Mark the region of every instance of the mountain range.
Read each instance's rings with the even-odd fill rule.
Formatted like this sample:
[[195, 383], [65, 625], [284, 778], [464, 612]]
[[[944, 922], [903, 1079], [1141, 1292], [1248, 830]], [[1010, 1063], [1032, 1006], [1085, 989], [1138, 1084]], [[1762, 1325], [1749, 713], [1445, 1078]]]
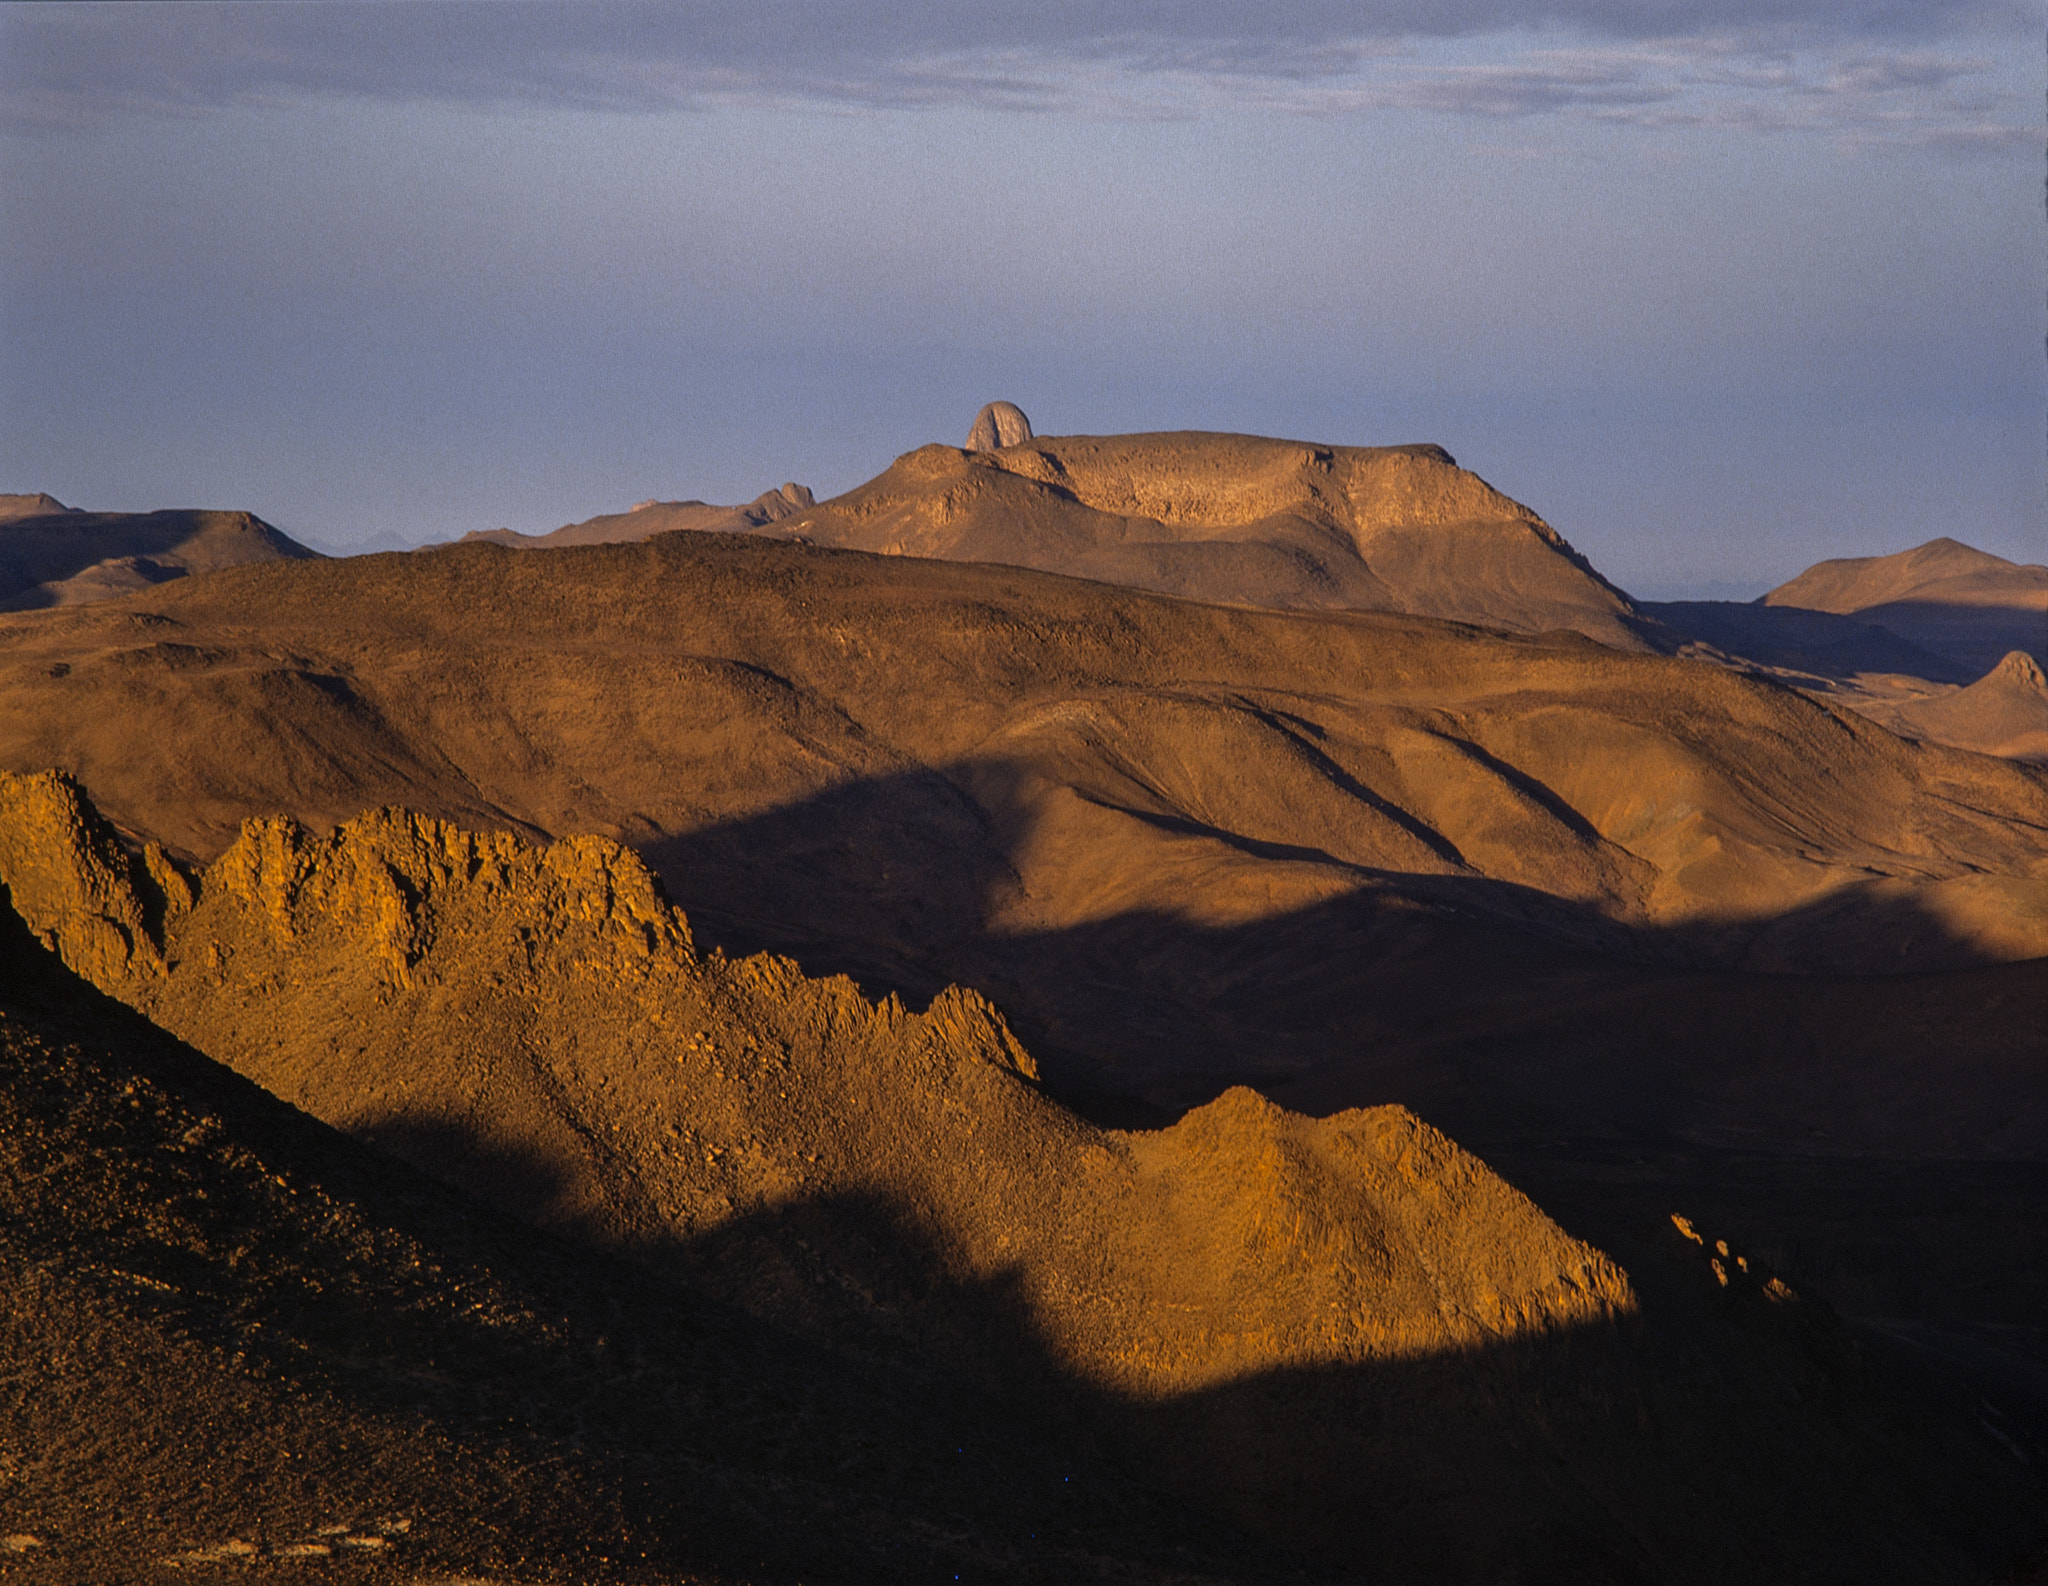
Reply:
[[[1430, 447], [1350, 448], [1232, 436], [1036, 437], [1014, 409], [832, 501], [788, 485], [741, 509], [659, 502], [538, 537], [319, 559], [252, 519], [192, 531], [253, 549], [237, 566], [159, 561], [120, 590], [106, 571], [149, 522], [23, 498], [18, 608], [0, 617], [0, 1263], [0, 1568], [93, 1582], [160, 1579], [167, 1568], [534, 1582], [989, 1580], [1604, 1582], [2030, 1580], [2048, 1553], [2043, 1008], [2048, 976], [2048, 688], [2023, 644], [1972, 669], [2039, 573], [1956, 547], [1818, 568], [1756, 605], [1647, 606], [1609, 584], [1543, 521]], [[1948, 602], [1942, 623], [1871, 620]]]

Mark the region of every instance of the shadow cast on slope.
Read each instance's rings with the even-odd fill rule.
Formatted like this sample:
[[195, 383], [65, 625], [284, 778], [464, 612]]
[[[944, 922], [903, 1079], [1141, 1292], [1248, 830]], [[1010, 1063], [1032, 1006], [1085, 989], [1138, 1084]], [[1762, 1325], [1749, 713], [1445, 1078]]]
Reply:
[[1928, 650], [1873, 620], [1756, 602], [1686, 601], [1637, 604], [1640, 611], [1662, 626], [1662, 633], [1646, 627], [1643, 633], [1661, 650], [1674, 653], [1685, 641], [1704, 643], [1726, 655], [1841, 682], [1862, 674], [1902, 674], [1940, 683], [1967, 684], [1982, 674], [1954, 658]]
[[[1253, 920], [1219, 924], [1137, 909], [1057, 930], [995, 935], [981, 925], [991, 901], [1015, 885], [994, 835], [971, 826], [972, 804], [940, 777], [867, 781], [761, 817], [644, 845], [703, 947], [789, 953], [811, 974], [838, 972], [917, 1002], [949, 981], [975, 986], [1005, 1012], [1057, 1097], [1104, 1127], [1155, 1128], [1239, 1082], [1310, 1115], [1390, 1102], [1405, 1105], [1487, 1160], [1574, 1232], [1627, 1261], [1673, 1209], [1694, 1206], [1859, 1317], [2014, 1340], [1996, 1396], [2029, 1422], [2048, 1424], [2038, 1383], [2048, 1187], [2048, 1079], [2040, 1060], [2040, 1008], [2048, 1002], [2048, 961], [1979, 963], [1969, 941], [1909, 894], [1875, 894], [1812, 905], [1750, 930], [1796, 947], [1802, 937], [1919, 948], [1947, 971], [1906, 974], [1773, 973], [1696, 967], [1699, 954], [1728, 948], [1714, 927], [1629, 928], [1528, 888], [1470, 878], [1359, 876], [1357, 891]], [[927, 863], [933, 831], [944, 830], [951, 859]]]
[[[1249, 1558], [1229, 1532], [1183, 1513], [1047, 1427], [1040, 1394], [1013, 1403], [872, 1330], [840, 1345], [735, 1309], [690, 1280], [687, 1250], [648, 1250], [641, 1261], [523, 1224], [303, 1115], [79, 980], [0, 909], [0, 1160], [0, 1265], [6, 1273], [0, 1377], [0, 1495], [11, 1525], [44, 1537], [52, 1565], [98, 1582], [159, 1579], [164, 1554], [226, 1537], [275, 1538], [351, 1513], [413, 1516], [405, 1560], [526, 1581], [828, 1580], [1072, 1579], [1116, 1569], [1137, 1580], [1165, 1578], [1169, 1564]], [[880, 1209], [847, 1203], [812, 1214], [911, 1259], [903, 1281], [922, 1294], [942, 1281]], [[420, 1118], [412, 1132], [474, 1165], [490, 1150], [454, 1124]], [[960, 1299], [992, 1342], [1017, 1334], [996, 1286]], [[85, 1393], [67, 1382], [63, 1362], [84, 1350], [97, 1362]]]
[[[1135, 823], [1275, 863], [1307, 863], [1342, 892], [1220, 923], [1158, 908], [1121, 908], [1067, 927], [996, 931], [985, 923], [1020, 886], [1003, 855], [1019, 834], [991, 829], [986, 785], [1002, 773], [979, 765], [980, 804], [935, 772], [856, 781], [760, 816], [639, 843], [704, 948], [789, 954], [811, 975], [838, 973], [919, 1004], [950, 982], [975, 987], [1002, 1008], [1059, 1094], [1104, 1121], [1162, 1121], [1236, 1083], [1290, 1088], [1282, 1098], [1315, 1111], [1395, 1099], [1424, 1111], [1456, 1138], [1498, 1136], [1512, 1111], [1537, 1132], [1564, 1128], [1617, 1137], [1760, 1128], [1805, 1151], [1821, 1136], [1910, 1153], [2048, 1155], [2048, 1100], [2024, 1056], [2034, 1048], [2027, 998], [2042, 991], [2046, 961], [2003, 965], [1913, 893], [1873, 889], [1830, 896], [1765, 920], [1636, 925], [1530, 886], [1476, 876], [1402, 874], [1347, 865], [1323, 852], [1261, 844], [1193, 820], [1128, 811]], [[1920, 974], [1829, 973], [1832, 958], [1880, 968], [1913, 963]]]
[[1858, 620], [1880, 624], [1903, 634], [1922, 647], [1950, 657], [1969, 675], [1963, 681], [1974, 681], [1990, 671], [2009, 652], [2019, 650], [2031, 654], [2038, 664], [2048, 665], [2048, 611], [2039, 606], [1976, 604], [1905, 600], [1873, 606], [1859, 613]]
[[[358, 1504], [411, 1505], [423, 1559], [541, 1579], [668, 1581], [678, 1573], [755, 1582], [1124, 1579], [1603, 1582], [1986, 1578], [2048, 1523], [2032, 1478], [1944, 1411], [1889, 1392], [1821, 1307], [1773, 1303], [1755, 1278], [1719, 1287], [1699, 1251], [1672, 1236], [1637, 1265], [1641, 1313], [1620, 1323], [1522, 1336], [1479, 1351], [1262, 1373], [1159, 1399], [1132, 1399], [1078, 1376], [1041, 1332], [1008, 1274], [974, 1276], [904, 1208], [850, 1194], [758, 1208], [703, 1236], [622, 1255], [534, 1230], [344, 1139], [165, 1035], [43, 954], [6, 913], [7, 1150], [25, 1153], [0, 1241], [9, 1268], [95, 1299], [101, 1320], [187, 1338], [213, 1362], [205, 1440], [134, 1419], [68, 1441], [116, 1507], [137, 1505], [118, 1480], [150, 1435], [180, 1437], [182, 1465], [153, 1467], [145, 1520], [121, 1533], [127, 1545], [190, 1544], [195, 1512], [253, 1535], [326, 1483]], [[333, 1431], [343, 1421], [442, 1449], [434, 1490], [393, 1495]], [[263, 1390], [307, 1424], [291, 1463], [247, 1461], [221, 1400]], [[83, 1527], [67, 1493], [19, 1488], [9, 1513]], [[417, 1137], [477, 1157], [455, 1123], [420, 1118]], [[94, 1579], [128, 1579], [124, 1557], [82, 1556]], [[49, 1345], [19, 1313], [5, 1337], [15, 1350]]]

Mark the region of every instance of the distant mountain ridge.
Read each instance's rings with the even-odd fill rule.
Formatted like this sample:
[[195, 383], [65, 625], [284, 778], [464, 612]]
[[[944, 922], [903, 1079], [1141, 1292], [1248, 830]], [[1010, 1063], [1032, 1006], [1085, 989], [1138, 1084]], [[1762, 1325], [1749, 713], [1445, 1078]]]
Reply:
[[622, 513], [604, 514], [539, 535], [527, 535], [508, 529], [473, 531], [463, 536], [461, 543], [481, 541], [516, 549], [545, 549], [596, 544], [637, 542], [661, 533], [681, 531], [710, 532], [745, 532], [780, 520], [814, 505], [813, 493], [806, 487], [791, 481], [740, 506], [723, 506], [692, 500], [675, 502], [645, 501]]
[[[1675, 652], [1817, 689], [1905, 734], [2008, 757], [2048, 737], [2048, 699], [2009, 678], [1955, 708], [1928, 709], [1943, 692], [1978, 682], [2011, 653], [2048, 659], [2048, 567], [2011, 562], [1945, 537], [1893, 555], [1823, 561], [1754, 601], [1636, 602], [1530, 509], [1493, 489], [1436, 445], [1348, 448], [1209, 431], [1035, 438], [1021, 411], [990, 403], [963, 449], [933, 444], [904, 455], [876, 478], [824, 503], [793, 481], [739, 506], [652, 500], [533, 536], [501, 528], [463, 538], [523, 550], [640, 542], [667, 533], [733, 533], [884, 554], [1021, 567], [1223, 604], [1299, 610], [1379, 610], [1435, 617], [1516, 633], [1575, 631], [1618, 650]], [[321, 555], [246, 513], [94, 514], [36, 493], [0, 496], [0, 610], [79, 604], [231, 565]]]
[[45, 492], [28, 493], [0, 493], [0, 523], [9, 523], [19, 519], [74, 512], [78, 510], [67, 506], [56, 498]]
[[2048, 759], [2048, 692], [2034, 684], [2048, 651], [2048, 566], [2018, 564], [1945, 537], [1892, 555], [1822, 561], [1752, 602], [1705, 601], [1641, 603], [1639, 610], [1666, 629], [1682, 653], [1773, 674], [1786, 682], [1819, 690], [1903, 735], [2011, 758]]
[[1208, 601], [1279, 608], [1392, 610], [1523, 632], [1575, 630], [1619, 649], [1642, 650], [1633, 603], [1535, 513], [1488, 486], [1436, 445], [1360, 448], [1233, 434], [1192, 432], [1042, 437], [981, 451], [932, 444], [900, 457], [887, 471], [852, 491], [764, 528], [773, 537], [886, 554], [1013, 565]]
[[2037, 661], [2048, 661], [2048, 565], [2015, 563], [1943, 536], [1906, 551], [1883, 556], [1822, 561], [1761, 598], [1766, 607], [1795, 607], [1852, 616], [1880, 626], [1967, 669], [1972, 679], [1985, 676], [2011, 650], [2025, 651]]
[[142, 513], [97, 513], [68, 507], [45, 493], [0, 495], [0, 611], [78, 604], [125, 594], [176, 579], [264, 561], [317, 558], [321, 556], [250, 513], [235, 511], [171, 510]]
[[1400, 611], [1527, 633], [1574, 630], [1622, 650], [1648, 649], [1634, 603], [1533, 511], [1494, 490], [1437, 446], [1348, 447], [1212, 432], [1034, 437], [1028, 419], [1009, 403], [988, 404], [963, 448], [932, 444], [903, 455], [875, 479], [822, 503], [793, 482], [740, 507], [652, 501], [533, 537], [502, 529], [463, 536], [522, 550], [631, 542], [675, 531], [742, 533], [875, 553], [1016, 566], [1219, 603], [1298, 609]]

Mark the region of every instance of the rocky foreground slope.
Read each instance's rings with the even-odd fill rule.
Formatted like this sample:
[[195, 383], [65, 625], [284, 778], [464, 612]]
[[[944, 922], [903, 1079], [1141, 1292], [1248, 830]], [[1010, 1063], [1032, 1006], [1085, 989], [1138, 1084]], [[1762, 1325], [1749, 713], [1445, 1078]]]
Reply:
[[9, 1580], [119, 1586], [187, 1579], [471, 1582], [499, 1586], [1086, 1579], [1168, 1583], [1282, 1578], [1226, 1528], [1170, 1505], [1026, 1404], [923, 1362], [833, 1349], [722, 1304], [672, 1270], [624, 1263], [447, 1189], [285, 1105], [76, 979], [8, 911], [0, 912], [0, 1568]]
[[[145, 1083], [122, 1058], [9, 1024], [16, 1152], [9, 1260], [50, 1298], [13, 1311], [13, 1348], [32, 1347], [54, 1313], [83, 1312], [94, 1346], [191, 1392], [211, 1357], [236, 1385], [222, 1445], [178, 1468], [157, 1432], [94, 1435], [92, 1379], [65, 1375], [72, 1434], [11, 1473], [8, 1502], [87, 1528], [62, 1487], [90, 1462], [157, 1461], [156, 1516], [93, 1522], [138, 1544], [171, 1524], [251, 1530], [192, 1487], [246, 1444], [251, 1491], [278, 1508], [277, 1544], [392, 1548], [398, 1519], [515, 1566], [519, 1515], [608, 1493], [597, 1519], [554, 1518], [535, 1579], [574, 1555], [583, 1579], [674, 1579], [692, 1553], [723, 1569], [809, 1501], [832, 1522], [841, 1578], [917, 1578], [955, 1545], [992, 1578], [1070, 1578], [1086, 1552], [1163, 1566], [1178, 1534], [1188, 1578], [1681, 1581], [1983, 1579], [2042, 1529], [2039, 1487], [1996, 1441], [1874, 1373], [1823, 1310], [1681, 1217], [1637, 1284], [1416, 1118], [1391, 1106], [1307, 1120], [1239, 1090], [1149, 1135], [1096, 1130], [1043, 1097], [1026, 1056], [986, 1002], [952, 991], [918, 1014], [774, 959], [703, 956], [643, 865], [613, 842], [577, 838], [544, 848], [384, 810], [320, 836], [284, 819], [256, 822], [196, 877], [152, 847], [133, 858], [66, 778], [0, 781], [0, 877], [27, 928], [80, 975], [295, 1106], [532, 1222], [636, 1259], [658, 1275], [578, 1369], [572, 1433], [549, 1361], [578, 1350], [608, 1279], [557, 1319], [569, 1258], [537, 1246], [538, 1279], [497, 1233], [464, 1230], [465, 1270], [412, 1277], [422, 1219], [446, 1242], [451, 1215], [419, 1192], [394, 1233], [390, 1182], [206, 1077], [193, 1058], [158, 1056]], [[249, 1415], [287, 1383], [285, 1422], [449, 1478], [405, 1504], [359, 1464], [348, 1492], [283, 1491]], [[871, 1412], [871, 1460], [900, 1475], [928, 1458], [931, 1426], [902, 1404], [920, 1382], [936, 1422], [983, 1407], [955, 1453], [982, 1468], [904, 1499], [899, 1478], [818, 1474], [819, 1453]], [[979, 1506], [957, 1544], [912, 1529], [914, 1574], [889, 1573], [875, 1532], [889, 1504]], [[244, 1133], [251, 1120], [353, 1174], [342, 1193], [274, 1168]], [[1077, 1518], [1049, 1478], [1063, 1454], [1097, 1486]], [[147, 1166], [204, 1087], [230, 1099]], [[737, 1386], [687, 1386], [725, 1350], [744, 1368]], [[748, 1357], [716, 1316], [750, 1316], [766, 1329]], [[293, 1251], [286, 1230], [310, 1216], [323, 1244]], [[1068, 1560], [1029, 1546], [1041, 1512]], [[861, 1399], [825, 1347], [877, 1382]], [[9, 1403], [14, 1426], [39, 1424], [36, 1395]], [[662, 1344], [652, 1324], [665, 1306], [684, 1339]], [[764, 1349], [792, 1361], [768, 1391]], [[1715, 1547], [1699, 1546], [1700, 1514], [1720, 1517]], [[773, 1559], [738, 1574], [794, 1579]]]

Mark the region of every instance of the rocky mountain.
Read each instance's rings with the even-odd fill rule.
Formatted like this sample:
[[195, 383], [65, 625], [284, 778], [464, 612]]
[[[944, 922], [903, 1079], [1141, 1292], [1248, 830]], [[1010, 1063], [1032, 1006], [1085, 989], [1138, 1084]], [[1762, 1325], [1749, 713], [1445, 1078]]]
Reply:
[[96, 513], [69, 508], [46, 494], [0, 496], [0, 610], [23, 610], [96, 601], [223, 568], [281, 559], [313, 559], [320, 555], [248, 513], [179, 510], [144, 513]]
[[1966, 669], [1968, 682], [1989, 673], [2009, 651], [2022, 650], [2039, 662], [2048, 661], [2048, 566], [2014, 563], [1945, 537], [1893, 555], [1823, 561], [1763, 597], [1763, 604], [1850, 615], [1879, 626]]
[[693, 500], [677, 502], [645, 501], [625, 513], [602, 515], [540, 535], [526, 535], [508, 529], [473, 531], [463, 537], [463, 542], [487, 541], [513, 549], [533, 549], [639, 541], [656, 534], [682, 531], [743, 532], [776, 522], [815, 505], [810, 489], [792, 482], [767, 492], [744, 506], [716, 506]]
[[[0, 752], [13, 768], [62, 763], [91, 778], [118, 820], [196, 857], [217, 853], [251, 812], [280, 808], [317, 823], [384, 800], [530, 832], [602, 832], [628, 838], [715, 914], [785, 915], [764, 870], [797, 858], [818, 921], [839, 914], [898, 964], [990, 932], [1013, 939], [1155, 910], [1221, 927], [1353, 897], [1704, 964], [1828, 960], [1812, 909], [1891, 930], [1896, 964], [2032, 957], [2043, 949], [2006, 900], [2035, 885], [2045, 791], [2030, 772], [1908, 746], [1784, 687], [1657, 656], [1623, 656], [1570, 637], [1514, 639], [1408, 617], [1239, 612], [1032, 574], [709, 537], [665, 537], [527, 565], [487, 546], [234, 572], [113, 608], [5, 620]], [[1946, 924], [1913, 946], [1891, 895]]]
[[2024, 655], [1984, 678], [1862, 616], [1773, 604], [1696, 613], [1634, 607], [1537, 519], [1428, 447], [1365, 451], [1211, 435], [1033, 439], [1021, 414], [988, 413], [969, 450], [928, 447], [833, 503], [784, 487], [732, 532], [662, 533], [652, 505], [544, 557], [477, 542], [404, 555], [266, 561], [1, 618], [0, 983], [0, 1470], [0, 1571], [139, 1581], [177, 1566], [529, 1582], [1129, 1579], [1148, 1581], [2014, 1581], [2048, 1529], [2043, 1161], [2048, 1161], [2048, 769], [2026, 762], [2047, 690]]
[[0, 909], [0, 1559], [9, 1578], [116, 1585], [200, 1577], [592, 1583], [596, 1586], [701, 1583], [1118, 1577], [1143, 1582], [1263, 1578], [1243, 1537], [1161, 1498], [1018, 1400], [941, 1369], [832, 1348], [725, 1305], [668, 1266], [626, 1261], [457, 1193], [279, 1101], [74, 977], [10, 909]]
[[1033, 429], [1027, 416], [1014, 404], [1003, 400], [986, 404], [977, 414], [965, 442], [965, 449], [972, 452], [989, 451], [1024, 443], [1033, 438]]
[[1630, 602], [1533, 512], [1493, 490], [1436, 447], [1353, 448], [1199, 432], [1097, 437], [1030, 437], [1027, 420], [1015, 444], [922, 447], [856, 490], [772, 524], [762, 532], [815, 544], [889, 554], [1008, 564], [1212, 601], [1285, 608], [1394, 610], [1525, 632], [1575, 630], [1620, 648], [1641, 649]]
[[[132, 601], [0, 621], [0, 766], [77, 771], [122, 826], [194, 860], [218, 856], [250, 815], [280, 811], [321, 827], [383, 802], [528, 835], [597, 832], [634, 844], [692, 913], [738, 946], [772, 946], [926, 996], [952, 981], [988, 992], [1079, 1075], [1184, 1103], [1221, 1079], [1277, 1081], [1361, 1040], [1357, 1013], [1543, 982], [1563, 960], [1735, 972], [1963, 968], [2039, 957], [2047, 794], [2038, 772], [1904, 742], [1853, 715], [1772, 683], [1661, 656], [1619, 654], [1571, 636], [1521, 639], [1387, 614], [1295, 614], [1219, 608], [1015, 570], [835, 553], [744, 538], [667, 536], [531, 561], [490, 546], [235, 570]], [[1414, 968], [1470, 954], [1479, 967], [1437, 982]]]
[[1916, 738], [1977, 749], [1984, 753], [2048, 763], [2048, 689], [2040, 664], [2028, 652], [2013, 651], [1974, 684], [1956, 690], [1867, 708], [1866, 713], [1898, 732]]

